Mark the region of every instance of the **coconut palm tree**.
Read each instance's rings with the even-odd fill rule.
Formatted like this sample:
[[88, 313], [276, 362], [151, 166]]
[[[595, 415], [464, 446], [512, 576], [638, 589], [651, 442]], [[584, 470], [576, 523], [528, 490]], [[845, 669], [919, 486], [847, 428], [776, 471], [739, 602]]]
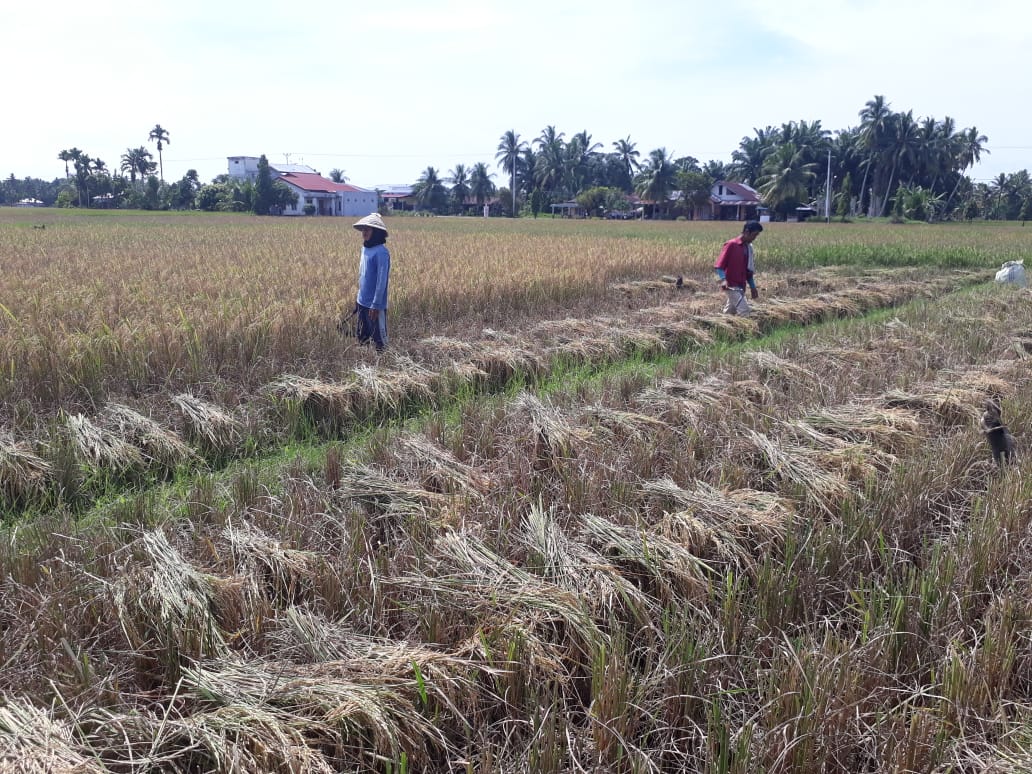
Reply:
[[817, 163], [805, 161], [804, 153], [799, 151], [792, 142], [781, 145], [769, 156], [764, 165], [762, 176], [757, 180], [758, 190], [768, 206], [784, 214], [794, 205], [805, 200], [810, 186], [816, 175]]
[[519, 171], [521, 155], [530, 148], [527, 143], [520, 140], [520, 135], [513, 130], [509, 130], [501, 136], [495, 157], [496, 161], [509, 176], [513, 199], [512, 216], [516, 215], [517, 173]]
[[919, 127], [913, 116], [912, 109], [904, 113], [895, 113], [889, 122], [888, 133], [888, 144], [885, 150], [887, 161], [892, 164], [880, 214], [884, 215], [887, 203], [897, 172], [916, 166], [920, 145]]
[[333, 168], [329, 173], [329, 177], [333, 182], [338, 183], [347, 183], [348, 179], [345, 173], [345, 171], [338, 168]]
[[[860, 190], [861, 204], [866, 193], [867, 179], [876, 159], [883, 149], [885, 135], [892, 112], [883, 95], [875, 95], [873, 99], [866, 102], [864, 108], [858, 113], [861, 120], [861, 144], [867, 152], [864, 175]], [[873, 214], [874, 205], [873, 196], [869, 202], [871, 214]]]
[[644, 200], [652, 202], [654, 215], [658, 206], [667, 209], [670, 192], [674, 189], [676, 178], [676, 170], [665, 147], [650, 151], [648, 162], [644, 165], [635, 182], [635, 191]]
[[470, 196], [469, 173], [464, 165], [460, 163], [456, 165], [449, 173], [448, 181], [451, 185], [451, 196], [453, 203], [453, 207], [456, 212], [462, 213], [465, 201]]
[[154, 128], [150, 130], [148, 139], [157, 143], [157, 148], [159, 155], [159, 170], [160, 178], [163, 184], [163, 165], [162, 152], [164, 144], [170, 144], [169, 136], [169, 132], [157, 123]]
[[477, 162], [470, 173], [469, 178], [469, 186], [470, 194], [476, 201], [478, 206], [482, 208], [486, 201], [494, 195], [496, 187], [492, 180], [494, 174], [489, 172], [486, 164], [482, 162]]
[[776, 145], [777, 130], [769, 126], [764, 129], [754, 129], [755, 137], [742, 137], [738, 149], [732, 152], [731, 175], [734, 180], [748, 184], [752, 183], [761, 175], [764, 161]]
[[426, 168], [413, 188], [412, 194], [418, 208], [434, 212], [438, 212], [445, 208], [447, 193], [444, 185], [439, 176], [438, 171], [431, 166]]
[[640, 153], [636, 148], [636, 143], [632, 142], [630, 136], [613, 142], [614, 151], [626, 173], [628, 180], [633, 180], [636, 173], [642, 167], [639, 161]]
[[65, 165], [66, 175], [67, 179], [70, 175], [68, 162], [73, 160], [74, 156], [72, 155], [71, 151], [67, 150], [61, 150], [58, 156], [59, 160], [63, 161]]
[[537, 154], [535, 176], [538, 185], [547, 192], [563, 195], [567, 174], [567, 168], [565, 152], [564, 133], [556, 131], [554, 126], [548, 125], [534, 142], [537, 146]]
[[145, 147], [141, 146], [137, 148], [127, 148], [126, 152], [122, 154], [120, 161], [120, 170], [129, 174], [131, 183], [135, 185], [138, 174], [141, 181], [154, 171], [155, 165], [150, 152]]

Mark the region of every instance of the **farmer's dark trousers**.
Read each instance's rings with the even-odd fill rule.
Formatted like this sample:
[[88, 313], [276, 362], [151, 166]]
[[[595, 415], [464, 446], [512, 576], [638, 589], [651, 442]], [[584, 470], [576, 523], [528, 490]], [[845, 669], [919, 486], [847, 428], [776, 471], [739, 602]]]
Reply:
[[377, 320], [371, 320], [369, 316], [370, 308], [358, 305], [357, 341], [361, 344], [365, 344], [372, 341], [377, 351], [383, 351], [386, 347], [388, 342], [387, 325], [387, 310], [380, 310]]

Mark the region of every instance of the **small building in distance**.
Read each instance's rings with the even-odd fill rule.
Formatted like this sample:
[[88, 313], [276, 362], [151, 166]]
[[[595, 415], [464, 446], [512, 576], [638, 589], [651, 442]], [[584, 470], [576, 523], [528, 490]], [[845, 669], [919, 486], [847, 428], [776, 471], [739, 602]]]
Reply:
[[[376, 191], [344, 183], [338, 183], [323, 177], [311, 167], [301, 164], [278, 164], [270, 162], [269, 167], [274, 179], [287, 185], [297, 196], [295, 205], [284, 209], [281, 214], [290, 216], [306, 214], [333, 216], [361, 217], [378, 211], [379, 199]], [[236, 156], [228, 158], [229, 178], [234, 179], [256, 180], [258, 173], [258, 157]]]
[[712, 185], [709, 203], [700, 208], [700, 215], [701, 219], [742, 221], [758, 219], [759, 211], [762, 205], [758, 192], [747, 184], [723, 180], [718, 180]]

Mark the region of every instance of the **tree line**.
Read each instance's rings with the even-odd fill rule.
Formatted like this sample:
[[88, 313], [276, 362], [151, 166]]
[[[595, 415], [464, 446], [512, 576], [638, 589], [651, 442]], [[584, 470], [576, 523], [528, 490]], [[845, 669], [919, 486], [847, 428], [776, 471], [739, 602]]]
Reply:
[[[486, 163], [460, 164], [443, 174], [430, 165], [419, 176], [412, 193], [417, 209], [437, 213], [461, 213], [488, 204], [505, 214], [540, 213], [556, 202], [575, 201], [590, 214], [629, 209], [633, 195], [646, 204], [652, 217], [696, 217], [716, 180], [725, 180], [750, 184], [777, 216], [787, 216], [800, 206], [822, 206], [830, 200], [832, 213], [842, 218], [887, 216], [926, 220], [955, 219], [1029, 219], [1032, 215], [1032, 181], [1027, 170], [999, 175], [988, 183], [972, 181], [965, 173], [987, 153], [988, 138], [975, 127], [959, 128], [953, 118], [915, 117], [912, 110], [894, 111], [883, 95], [875, 95], [858, 113], [859, 125], [832, 132], [816, 121], [799, 120], [757, 129], [742, 138], [728, 163], [671, 154], [664, 146], [642, 154], [629, 136], [611, 143], [608, 150], [585, 129], [569, 137], [550, 124], [529, 142], [512, 129], [501, 134], [494, 157], [503, 178], [500, 186]], [[116, 171], [75, 147], [58, 154], [67, 167], [65, 180], [16, 179], [13, 175], [0, 183], [0, 204], [30, 197], [61, 206], [114, 206], [149, 209], [190, 209], [271, 212], [288, 200], [281, 189], [258, 190], [258, 183], [220, 176], [202, 185], [193, 169], [177, 182], [164, 182], [161, 150], [170, 143], [169, 132], [157, 124], [147, 135], [158, 151], [158, 162], [145, 146], [127, 148]], [[346, 180], [341, 169], [330, 172], [335, 181]]]

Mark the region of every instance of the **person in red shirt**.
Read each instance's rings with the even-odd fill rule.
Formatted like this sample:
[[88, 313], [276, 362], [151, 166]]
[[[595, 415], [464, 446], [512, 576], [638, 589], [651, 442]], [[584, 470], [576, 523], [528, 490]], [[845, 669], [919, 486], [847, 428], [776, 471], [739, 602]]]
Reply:
[[722, 311], [727, 314], [747, 316], [752, 311], [745, 297], [745, 290], [748, 285], [752, 300], [758, 298], [758, 291], [754, 278], [754, 263], [752, 243], [763, 229], [762, 225], [757, 221], [747, 221], [744, 225], [741, 235], [726, 242], [714, 266], [714, 270], [721, 283], [720, 287], [726, 294], [727, 299]]

